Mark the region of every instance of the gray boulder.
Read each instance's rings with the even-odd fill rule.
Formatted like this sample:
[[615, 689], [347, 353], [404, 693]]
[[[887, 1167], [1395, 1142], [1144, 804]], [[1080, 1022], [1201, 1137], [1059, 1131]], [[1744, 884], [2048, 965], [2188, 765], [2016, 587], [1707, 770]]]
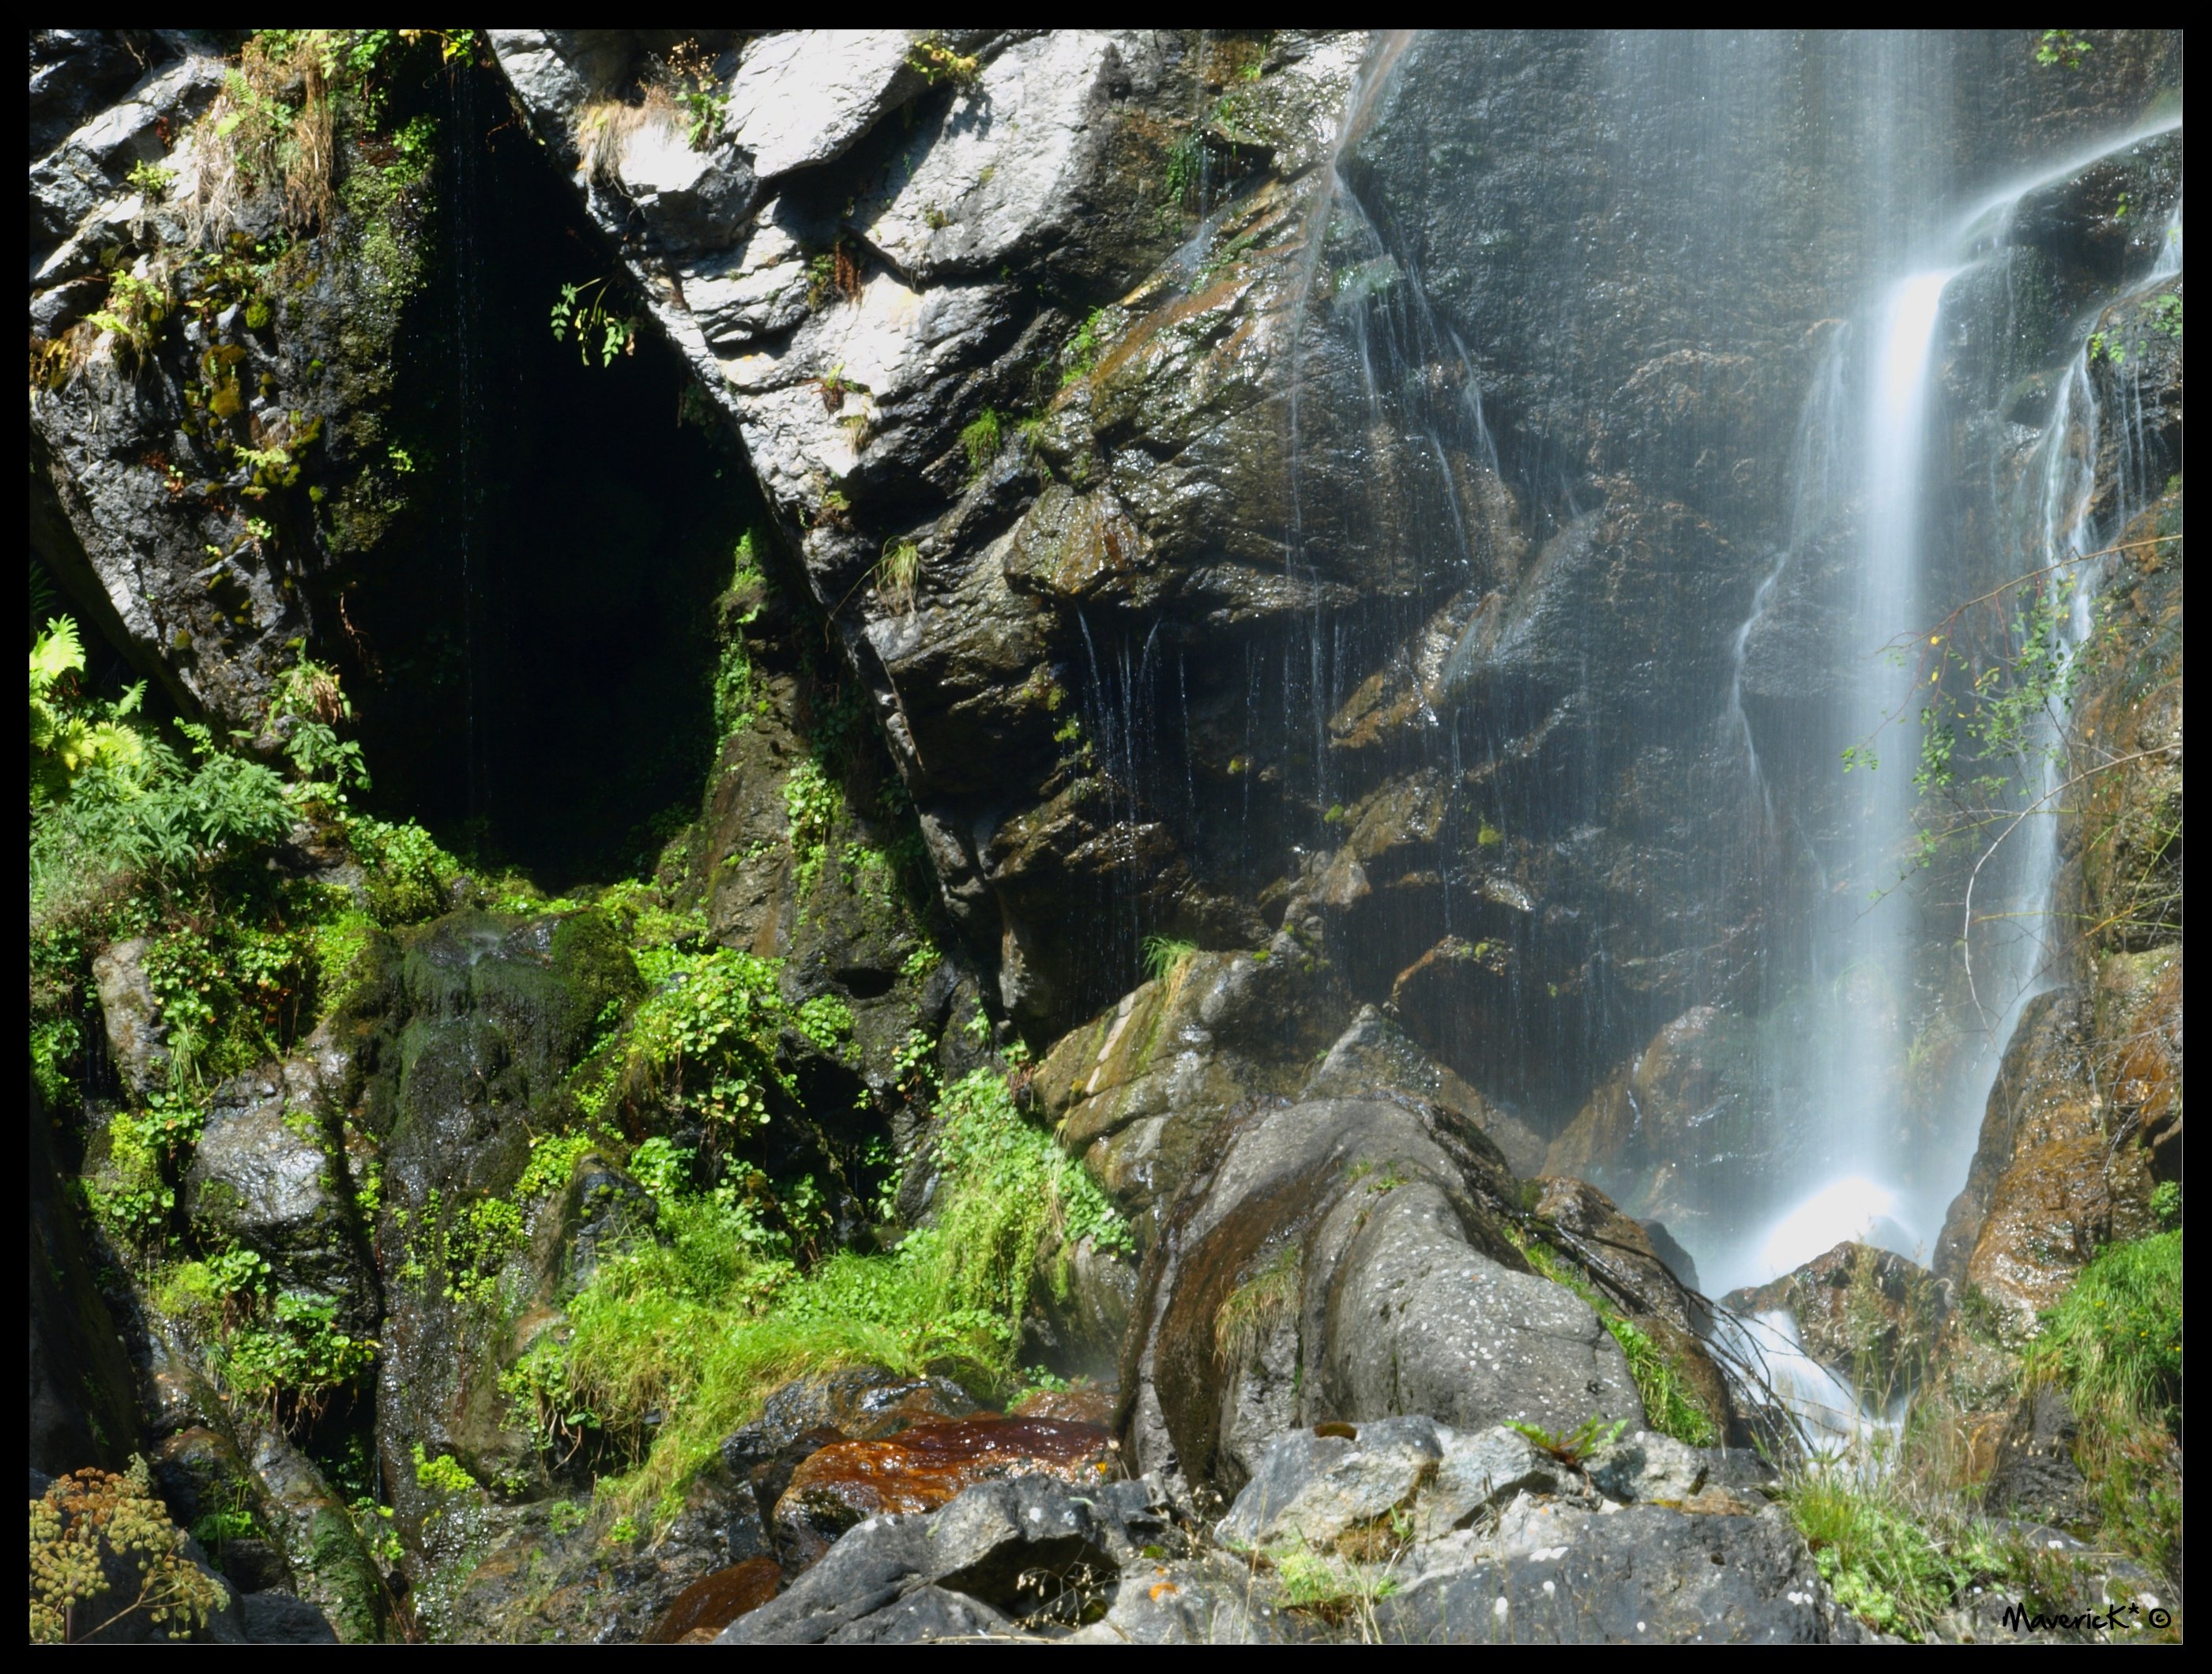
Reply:
[[870, 1518], [847, 1532], [788, 1591], [733, 1622], [716, 1642], [729, 1644], [901, 1642], [1005, 1628], [1014, 1618], [1071, 1620], [1085, 1604], [1109, 1593], [1125, 1563], [1141, 1561], [1146, 1546], [1158, 1549], [1169, 1535], [1149, 1487], [1139, 1482], [1107, 1484], [1085, 1494], [1041, 1476], [980, 1484], [936, 1513]]
[[1414, 1522], [1417, 1538], [1426, 1542], [1468, 1526], [1481, 1512], [1510, 1501], [1517, 1493], [1557, 1491], [1570, 1473], [1556, 1459], [1535, 1448], [1526, 1437], [1505, 1427], [1497, 1427], [1469, 1435], [1448, 1434], [1435, 1476], [1421, 1494]]
[[1801, 1538], [1777, 1516], [1701, 1516], [1656, 1507], [1632, 1507], [1611, 1515], [1586, 1517], [1564, 1546], [1540, 1546], [1516, 1555], [1424, 1576], [1376, 1607], [1383, 1638], [1396, 1643], [1643, 1644], [1697, 1642], [1810, 1644], [1861, 1639], [1857, 1625], [1834, 1606]]
[[151, 1087], [167, 1062], [167, 1032], [143, 965], [149, 943], [141, 936], [111, 944], [93, 959], [92, 975], [100, 1001], [110, 1058], [124, 1084], [134, 1093], [143, 1094]]
[[1516, 1175], [1528, 1178], [1542, 1172], [1547, 1141], [1525, 1124], [1487, 1100], [1455, 1072], [1440, 1065], [1397, 1026], [1373, 1005], [1363, 1006], [1309, 1080], [1302, 1097], [1356, 1096], [1388, 1088], [1443, 1105], [1468, 1117], [1494, 1142]]
[[1625, 1437], [1597, 1452], [1583, 1466], [1590, 1484], [1614, 1501], [1679, 1501], [1692, 1498], [1705, 1483], [1709, 1472], [1706, 1457], [1677, 1440], [1649, 1431]]
[[[1317, 1548], [1409, 1502], [1445, 1452], [1445, 1440], [1431, 1420], [1414, 1416], [1389, 1419], [1359, 1427], [1352, 1435], [1299, 1431], [1274, 1443], [1216, 1531], [1222, 1543], [1237, 1547], [1258, 1547], [1298, 1542]], [[1351, 1426], [1329, 1426], [1330, 1430], [1352, 1430]]]
[[343, 1155], [326, 1132], [323, 1103], [323, 1064], [311, 1053], [234, 1080], [217, 1091], [188, 1177], [186, 1202], [196, 1227], [213, 1248], [237, 1242], [264, 1256], [278, 1288], [328, 1299], [356, 1330], [369, 1330], [378, 1316], [377, 1283], [347, 1196]]
[[[1260, 1465], [1261, 1448], [1289, 1424], [1342, 1420], [1356, 1426], [1410, 1414], [1472, 1433], [1514, 1419], [1568, 1431], [1595, 1415], [1640, 1424], [1643, 1411], [1623, 1354], [1594, 1312], [1572, 1293], [1531, 1272], [1505, 1231], [1518, 1211], [1513, 1184], [1491, 1142], [1470, 1120], [1439, 1105], [1376, 1098], [1316, 1099], [1253, 1109], [1216, 1140], [1218, 1160], [1187, 1178], [1152, 1263], [1122, 1382], [1133, 1396], [1128, 1441], [1135, 1469], [1158, 1474], [1209, 1507], [1213, 1493], [1233, 1494]], [[1273, 1394], [1252, 1399], [1249, 1355], [1257, 1354]]]
[[1624, 1354], [1594, 1312], [1567, 1289], [1530, 1272], [1512, 1270], [1471, 1245], [1457, 1214], [1440, 1187], [1422, 1182], [1391, 1192], [1351, 1241], [1329, 1315], [1324, 1359], [1327, 1379], [1353, 1413], [1428, 1411], [1448, 1423], [1472, 1428], [1514, 1419], [1559, 1432], [1570, 1431], [1591, 1415], [1635, 1420], [1642, 1409]]
[[971, 1597], [929, 1584], [877, 1610], [842, 1626], [821, 1642], [832, 1645], [908, 1644], [985, 1637], [1021, 1638], [1013, 1619]]

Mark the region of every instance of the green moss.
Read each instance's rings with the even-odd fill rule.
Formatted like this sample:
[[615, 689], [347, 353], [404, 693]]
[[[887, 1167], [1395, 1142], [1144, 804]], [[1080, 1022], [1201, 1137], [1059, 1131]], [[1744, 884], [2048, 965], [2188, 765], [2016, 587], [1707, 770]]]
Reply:
[[372, 949], [380, 931], [375, 919], [364, 910], [342, 908], [330, 921], [314, 926], [311, 933], [312, 956], [314, 963], [318, 1020], [327, 1020], [359, 999], [368, 986], [374, 964]]
[[442, 1454], [434, 1458], [428, 1458], [422, 1444], [417, 1440], [412, 1449], [416, 1485], [435, 1493], [454, 1494], [468, 1493], [480, 1487], [476, 1479], [450, 1454]]
[[389, 823], [358, 815], [347, 822], [347, 836], [355, 855], [364, 868], [364, 889], [370, 912], [379, 924], [388, 928], [422, 922], [441, 914], [451, 906], [453, 888], [463, 875], [460, 863], [441, 848], [425, 830], [411, 822]]
[[374, 1643], [383, 1636], [385, 1588], [358, 1532], [338, 1512], [325, 1508], [317, 1510], [312, 1522], [304, 1567], [316, 1581], [317, 1603], [323, 1609], [342, 1643]]

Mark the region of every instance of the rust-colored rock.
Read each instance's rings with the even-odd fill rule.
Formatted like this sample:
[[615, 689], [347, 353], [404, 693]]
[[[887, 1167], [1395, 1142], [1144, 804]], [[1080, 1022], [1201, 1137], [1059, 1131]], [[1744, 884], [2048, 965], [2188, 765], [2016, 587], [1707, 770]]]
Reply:
[[708, 1640], [732, 1622], [769, 1601], [781, 1590], [784, 1574], [775, 1560], [762, 1556], [717, 1571], [694, 1583], [672, 1601], [643, 1639], [646, 1644], [696, 1643]]
[[1118, 1468], [1112, 1434], [1101, 1425], [1047, 1418], [981, 1416], [915, 1427], [885, 1439], [837, 1442], [816, 1452], [797, 1469], [775, 1509], [776, 1535], [788, 1554], [809, 1562], [845, 1531], [872, 1515], [935, 1511], [977, 1482], [1045, 1474], [1072, 1483], [1097, 1482]]
[[1994, 1307], [2007, 1332], [2024, 1338], [2098, 1249], [2156, 1229], [2148, 1206], [2152, 1181], [2147, 1151], [2122, 1129], [2132, 1125], [2100, 1089], [2089, 1068], [2095, 1049], [2080, 993], [2060, 989], [2038, 997], [2023, 1011], [1986, 1110], [1980, 1141], [1965, 1189], [1951, 1208], [1936, 1258], [1938, 1275], [1963, 1282]]
[[2094, 1033], [2101, 1077], [2120, 1122], [2133, 1128], [2150, 1151], [2153, 1171], [2161, 1179], [2182, 1178], [2182, 1128], [2183, 949], [2178, 942], [2139, 953], [2116, 953], [2103, 961], [2094, 999]]

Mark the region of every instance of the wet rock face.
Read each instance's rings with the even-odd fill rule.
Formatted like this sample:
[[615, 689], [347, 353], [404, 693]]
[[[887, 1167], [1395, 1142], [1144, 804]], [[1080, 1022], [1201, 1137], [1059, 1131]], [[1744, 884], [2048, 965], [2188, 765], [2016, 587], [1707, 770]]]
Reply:
[[879, 1515], [933, 1511], [980, 1482], [1044, 1476], [1086, 1488], [1115, 1470], [1118, 1448], [1109, 1430], [1094, 1424], [1052, 1419], [981, 1416], [913, 1426], [886, 1440], [833, 1441], [810, 1454], [793, 1473], [774, 1512], [779, 1543], [793, 1564], [808, 1562], [856, 1524]]
[[1498, 1147], [1507, 1166], [1516, 1177], [1530, 1178], [1543, 1172], [1547, 1146], [1534, 1130], [1489, 1101], [1453, 1071], [1437, 1063], [1411, 1040], [1401, 1028], [1371, 1005], [1361, 1007], [1302, 1089], [1304, 1097], [1348, 1096], [1370, 1091], [1392, 1090], [1447, 1108], [1480, 1129]]
[[1481, 1130], [1440, 1106], [1369, 1097], [1263, 1105], [1220, 1135], [1214, 1156], [1186, 1179], [1146, 1266], [1122, 1380], [1133, 1400], [1127, 1435], [1133, 1469], [1157, 1471], [1200, 1497], [1237, 1486], [1258, 1466], [1257, 1444], [1287, 1424], [1423, 1414], [1455, 1425], [1477, 1426], [1511, 1417], [1569, 1430], [1595, 1411], [1638, 1418], [1642, 1409], [1620, 1349], [1594, 1313], [1569, 1291], [1534, 1275], [1502, 1231], [1511, 1180]]
[[2095, 1509], [2088, 1488], [2072, 1452], [2079, 1431], [2075, 1415], [2062, 1390], [2047, 1385], [2021, 1402], [2013, 1410], [1999, 1440], [1984, 1503], [1989, 1513], [2067, 1528], [2094, 1524]]
[[1847, 1241], [1783, 1277], [1760, 1287], [1731, 1292], [1725, 1305], [1741, 1314], [1781, 1310], [1791, 1315], [1805, 1352], [1866, 1392], [1903, 1392], [1925, 1377], [1944, 1321], [1942, 1293], [1929, 1270], [1893, 1251]]
[[154, 1085], [155, 1075], [167, 1063], [166, 1031], [144, 968], [147, 943], [143, 938], [130, 938], [110, 945], [95, 957], [92, 967], [111, 1059], [122, 1080], [135, 1093], [142, 1093]]
[[[1327, 543], [1336, 573], [1310, 585], [1283, 578], [1282, 350], [1297, 328], [1298, 236], [1311, 182], [1362, 46], [1358, 38], [1282, 35], [1269, 51], [1128, 31], [944, 37], [978, 68], [957, 86], [916, 70], [913, 42], [896, 34], [771, 34], [724, 55], [731, 125], [699, 153], [650, 107], [625, 104], [644, 39], [560, 32], [494, 32], [493, 42], [530, 117], [631, 260], [658, 318], [735, 423], [820, 604], [832, 606], [915, 802], [949, 907], [1024, 1022], [1058, 1028], [1123, 985], [1137, 958], [1133, 933], [1101, 949], [1084, 909], [1119, 892], [1146, 903], [1143, 916], [1248, 946], [1266, 934], [1246, 882], [1222, 870], [1232, 844], [1196, 854], [1193, 827], [1231, 787], [1231, 746], [1168, 805], [1148, 740], [1112, 734], [1134, 705], [1165, 715], [1170, 676], [1191, 714], [1229, 717], [1244, 677], [1227, 662], [1182, 656], [1202, 621], [1231, 632], [1392, 586], [1352, 542]], [[1239, 204], [1194, 256], [1173, 254], [1194, 226], [1169, 155], [1183, 137], [1238, 180]], [[921, 566], [912, 588], [866, 586], [882, 553], [910, 543]], [[1213, 95], [1241, 137], [1187, 131]], [[761, 90], [794, 79], [821, 93], [795, 105]], [[1168, 638], [1144, 644], [1164, 612], [1182, 619]]]
[[2031, 1001], [2022, 1014], [1991, 1093], [1966, 1184], [1951, 1207], [1934, 1263], [1936, 1275], [1975, 1291], [1994, 1306], [2008, 1330], [2027, 1333], [2099, 1249], [2156, 1230], [2148, 1205], [2152, 1183], [2148, 1150], [2139, 1145], [2112, 1144], [2107, 1111], [2087, 1070], [2090, 1044], [2081, 995], [2076, 990], [2057, 989]]
[[318, 1296], [336, 1303], [345, 1330], [368, 1336], [382, 1313], [378, 1283], [360, 1218], [350, 1202], [346, 1160], [332, 1135], [334, 1100], [342, 1097], [348, 1070], [346, 1054], [319, 1036], [302, 1055], [218, 1088], [191, 1165], [185, 1203], [199, 1234], [214, 1249], [236, 1242], [267, 1258], [271, 1277], [280, 1290]]
[[[416, 1484], [414, 1449], [454, 1456], [476, 1479], [538, 1481], [542, 1469], [533, 1441], [515, 1427], [498, 1376], [521, 1345], [510, 1343], [495, 1300], [507, 1285], [526, 1299], [550, 1290], [562, 1261], [574, 1262], [566, 1240], [532, 1241], [532, 1227], [487, 1220], [484, 1207], [510, 1196], [529, 1160], [533, 1112], [561, 1094], [562, 1078], [589, 1044], [609, 1001], [634, 994], [640, 980], [627, 952], [595, 914], [526, 921], [465, 910], [426, 926], [407, 946], [396, 974], [395, 1010], [374, 1038], [375, 1072], [362, 1093], [362, 1121], [382, 1146], [383, 1202], [375, 1231], [386, 1315], [380, 1337], [378, 1440], [404, 1531], [438, 1509], [436, 1496]], [[570, 1207], [558, 1193], [538, 1214], [564, 1217]]]
[[[185, 709], [239, 722], [257, 720], [275, 674], [295, 655], [287, 641], [337, 639], [330, 570], [377, 547], [404, 494], [387, 454], [403, 306], [419, 277], [427, 185], [406, 186], [380, 203], [349, 192], [332, 196], [328, 224], [276, 257], [290, 236], [280, 190], [249, 196], [202, 228], [196, 195], [221, 169], [194, 125], [223, 87], [227, 64], [209, 37], [178, 33], [66, 31], [44, 37], [45, 65], [33, 70], [31, 332], [54, 355], [31, 405], [33, 550], [91, 622]], [[165, 299], [164, 316], [144, 356], [85, 319], [110, 300], [103, 249]], [[169, 181], [147, 196], [130, 182], [134, 167], [167, 169]], [[374, 173], [349, 129], [337, 168]], [[341, 260], [374, 238], [378, 261]]]

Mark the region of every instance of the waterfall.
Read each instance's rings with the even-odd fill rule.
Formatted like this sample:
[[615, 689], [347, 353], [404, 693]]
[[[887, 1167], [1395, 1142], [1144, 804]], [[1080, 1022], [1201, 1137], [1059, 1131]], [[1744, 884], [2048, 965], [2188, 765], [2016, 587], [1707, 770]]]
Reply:
[[[2153, 181], [2160, 216], [2179, 187], [2178, 116], [2090, 144], [2086, 112], [2029, 131], [1993, 125], [1988, 81], [2017, 72], [1990, 36], [1623, 33], [1488, 44], [1397, 34], [1377, 45], [1315, 194], [1287, 362], [1286, 595], [1313, 601], [1245, 654], [1253, 677], [1279, 684], [1280, 757], [1297, 804], [1351, 804], [1379, 770], [1335, 747], [1348, 675], [1434, 659], [1390, 741], [1390, 771], [1453, 787], [1444, 866], [1344, 917], [1353, 985], [1380, 998], [1413, 993], [1413, 960], [1503, 949], [1492, 988], [1446, 978], [1425, 1041], [1501, 1104], [1517, 1105], [1632, 1214], [1665, 1219], [1714, 1294], [1771, 1279], [1850, 1238], [1929, 1261], [1969, 1160], [2008, 1034], [2048, 971], [2061, 713], [2004, 762], [1978, 818], [2019, 827], [1978, 867], [1916, 776], [1986, 667], [2010, 671], [2014, 578], [2038, 571], [2067, 606], [2058, 669], [2086, 635], [2099, 575], [2078, 561], [2156, 488], [2149, 415], [2088, 347], [2100, 316], [2179, 271], [2179, 207], [2156, 248], [2106, 194]], [[1956, 660], [1945, 616], [1994, 587], [1981, 664]], [[1684, 1087], [1662, 1147], [1637, 1078], [1650, 1063]], [[1374, 553], [1357, 611], [1321, 600], [1363, 540]], [[1518, 138], [1565, 118], [1596, 137], [1568, 143]], [[1553, 149], [1604, 166], [1554, 175]]]
[[[1809, 1075], [1770, 1067], [1770, 1087], [1806, 1086], [1816, 1135], [1794, 1170], [1799, 1196], [1697, 1250], [1704, 1270], [1730, 1281], [1759, 1283], [1853, 1236], [1926, 1259], [1946, 1208], [1963, 1180], [2004, 1045], [2027, 1002], [2050, 981], [2046, 925], [2057, 871], [2061, 713], [2046, 716], [2029, 750], [2033, 766], [2011, 793], [2013, 831], [1977, 870], [1964, 903], [1918, 900], [1907, 861], [1914, 831], [1917, 709], [1943, 672], [1933, 642], [1906, 643], [1912, 630], [1942, 617], [1945, 601], [1930, 589], [1934, 561], [1960, 533], [1929, 522], [1960, 515], [1929, 496], [1929, 452], [1939, 435], [1934, 376], [1947, 292], [1962, 275], [1998, 258], [2024, 197], [2175, 125], [2166, 122], [2063, 164], [1975, 204], [1948, 240], [1953, 261], [1923, 267], [1888, 285], [1856, 373], [1863, 389], [1856, 465], [1847, 469], [1861, 523], [1852, 632], [1857, 640], [1845, 735], [1856, 746], [1851, 835], [1844, 882], [1828, 886], [1811, 953], [1811, 1030], [1778, 1049], [1784, 1058], [1811, 1058]], [[2004, 557], [2008, 575], [2041, 575], [2065, 602], [2053, 649], [2061, 675], [2087, 634], [2102, 566], [2081, 561], [2100, 537], [2091, 527], [2102, 425], [2086, 323], [2054, 388], [2048, 418], [2011, 496], [2016, 543]], [[1800, 440], [1796, 545], [1834, 494], [1825, 476], [1853, 451], [1838, 429], [1841, 351], [1825, 361], [1807, 399], [1808, 435]], [[1905, 1135], [1897, 1111], [1902, 1066], [1939, 1026], [1979, 1036], [1971, 1072], [1956, 1076], [1917, 1136]], [[1762, 831], [1775, 822], [1772, 797], [1742, 697], [1746, 648], [1791, 559], [1786, 549], [1761, 581], [1735, 640], [1728, 724], [1738, 733]], [[2151, 271], [2094, 310], [2141, 295], [2180, 271], [2182, 222], [2177, 204]], [[1965, 993], [1947, 995], [1929, 961], [1943, 944], [1954, 948]], [[2140, 478], [2145, 449], [2133, 438], [2122, 469]], [[2148, 484], [2119, 484], [2123, 505], [2147, 500]]]

